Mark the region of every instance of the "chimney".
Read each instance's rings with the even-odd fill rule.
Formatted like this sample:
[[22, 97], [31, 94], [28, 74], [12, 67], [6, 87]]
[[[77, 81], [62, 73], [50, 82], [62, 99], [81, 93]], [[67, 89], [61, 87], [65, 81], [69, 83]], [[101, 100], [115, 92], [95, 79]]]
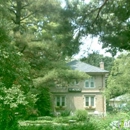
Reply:
[[103, 69], [104, 69], [104, 62], [100, 62], [100, 68]]

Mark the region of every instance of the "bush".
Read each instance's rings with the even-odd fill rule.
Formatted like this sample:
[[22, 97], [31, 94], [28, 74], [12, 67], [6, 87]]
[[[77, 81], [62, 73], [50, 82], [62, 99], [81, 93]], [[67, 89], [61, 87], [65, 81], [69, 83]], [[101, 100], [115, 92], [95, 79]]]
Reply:
[[65, 110], [61, 112], [61, 116], [65, 117], [70, 115], [70, 111], [66, 110]]
[[51, 100], [50, 91], [48, 87], [43, 87], [45, 88], [41, 87], [43, 89], [41, 90], [40, 91], [38, 95], [37, 94], [37, 98], [38, 100], [36, 102], [36, 106], [35, 106], [38, 110], [40, 114], [40, 116], [50, 116], [51, 108], [52, 107], [51, 104]]
[[90, 122], [91, 122], [96, 125], [99, 130], [111, 130], [112, 129], [112, 125], [113, 123], [111, 122], [115, 122], [119, 121], [120, 122], [130, 119], [128, 114], [126, 113], [122, 113], [120, 112], [118, 113], [114, 114], [116, 113], [112, 114], [107, 114], [107, 116], [101, 118], [97, 117], [94, 117], [94, 116], [90, 118]]
[[54, 119], [54, 122], [59, 123], [68, 123], [69, 119], [66, 117], [62, 118], [64, 117], [58, 117]]
[[76, 116], [78, 121], [85, 121], [87, 119], [88, 115], [87, 111], [85, 110], [76, 110], [75, 115]]

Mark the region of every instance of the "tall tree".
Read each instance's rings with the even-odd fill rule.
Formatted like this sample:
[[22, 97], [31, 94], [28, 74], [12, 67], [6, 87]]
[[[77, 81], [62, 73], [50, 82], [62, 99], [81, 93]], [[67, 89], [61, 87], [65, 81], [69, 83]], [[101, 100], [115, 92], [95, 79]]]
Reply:
[[[6, 26], [5, 24], [1, 19], [0, 24], [0, 64], [1, 62], [0, 71], [0, 114], [1, 112], [0, 121], [0, 129], [4, 129], [2, 130], [9, 129], [18, 129], [17, 119], [22, 112], [24, 111], [25, 113], [21, 115], [23, 116], [26, 114], [27, 114], [26, 111], [30, 106], [33, 107], [33, 106], [36, 101], [35, 95], [33, 95], [30, 91], [30, 90], [33, 86], [33, 85], [30, 73], [30, 68], [29, 63], [25, 60], [23, 56], [14, 46], [10, 44], [11, 39], [10, 39], [8, 31], [9, 28], [7, 28], [9, 23], [4, 19], [5, 23], [6, 21]], [[17, 113], [19, 115], [16, 115], [16, 111]]]
[[107, 84], [106, 94], [108, 97], [109, 98], [110, 98], [121, 95], [121, 94], [128, 93], [130, 92], [130, 87], [129, 89], [130, 84], [129, 80], [130, 76], [129, 74], [130, 64], [130, 55], [129, 53], [127, 54], [123, 54], [121, 55], [115, 60], [114, 65], [112, 68], [112, 70], [108, 79]]
[[12, 21], [14, 26], [13, 29], [14, 34], [14, 38], [16, 38], [16, 42], [17, 46], [21, 46], [21, 51], [25, 51], [24, 50], [27, 46], [29, 44], [33, 42], [39, 41], [45, 44], [45, 41], [49, 42], [49, 44], [53, 43], [53, 46], [56, 45], [58, 50], [60, 54], [62, 49], [62, 55], [70, 55], [70, 56], [78, 51], [78, 47], [79, 43], [76, 38], [74, 40], [73, 35], [73, 30], [72, 28], [70, 19], [65, 9], [61, 8], [60, 3], [56, 0], [55, 1], [51, 0], [46, 1], [48, 0], [43, 1], [39, 0], [38, 1], [32, 0], [27, 1], [25, 0], [24, 1], [18, 0], [12, 0], [9, 2], [7, 2], [7, 7], [10, 11], [10, 18]]
[[[87, 75], [77, 72], [75, 72], [66, 66], [65, 57], [70, 56], [78, 51], [78, 47], [80, 43], [77, 38], [74, 38], [74, 34], [71, 19], [66, 9], [61, 8], [60, 3], [56, 0], [36, 0], [12, 0], [8, 1], [3, 1], [1, 8], [6, 9], [9, 13], [9, 17], [5, 17], [10, 23], [10, 27], [9, 32], [11, 39], [11, 45], [24, 57], [23, 61], [28, 62], [30, 66], [31, 74], [31, 78], [35, 82], [33, 82], [36, 89], [35, 92], [38, 94], [39, 100], [37, 103], [41, 102], [41, 98], [43, 99], [42, 95], [45, 91], [46, 87], [58, 85], [60, 86], [62, 85], [67, 86], [71, 79], [77, 78], [82, 79], [86, 77]], [[18, 83], [20, 80], [18, 78]]]

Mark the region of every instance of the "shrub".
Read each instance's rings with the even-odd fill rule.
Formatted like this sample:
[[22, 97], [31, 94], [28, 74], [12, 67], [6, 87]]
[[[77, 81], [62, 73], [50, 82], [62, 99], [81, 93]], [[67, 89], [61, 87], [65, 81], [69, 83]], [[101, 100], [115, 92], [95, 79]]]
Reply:
[[38, 110], [40, 114], [40, 116], [50, 116], [51, 108], [51, 101], [50, 92], [48, 87], [43, 87], [45, 88], [41, 87], [43, 89], [41, 90], [40, 91], [38, 95], [37, 94], [37, 99], [38, 99], [36, 103], [36, 107]]
[[129, 119], [129, 115], [128, 114], [119, 112], [119, 113], [114, 114], [116, 113], [112, 114], [106, 114], [108, 115], [102, 118], [96, 117], [94, 117], [94, 116], [90, 118], [90, 122], [91, 122], [96, 125], [98, 129], [103, 130], [110, 130], [113, 128], [111, 127], [113, 123], [111, 122], [117, 122], [117, 121], [121, 122]]
[[54, 122], [59, 123], [68, 123], [69, 119], [66, 117], [62, 118], [64, 117], [58, 117], [54, 119]]
[[76, 110], [75, 115], [76, 116], [78, 121], [85, 121], [87, 119], [88, 115], [87, 111], [85, 110]]
[[69, 110], [65, 110], [61, 112], [61, 116], [65, 117], [70, 115], [70, 111]]

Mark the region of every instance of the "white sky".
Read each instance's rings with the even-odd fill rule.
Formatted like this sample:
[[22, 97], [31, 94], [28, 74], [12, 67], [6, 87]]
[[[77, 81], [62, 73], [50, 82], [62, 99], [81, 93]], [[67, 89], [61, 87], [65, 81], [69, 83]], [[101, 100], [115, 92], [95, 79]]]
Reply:
[[83, 40], [83, 43], [80, 47], [80, 52], [76, 55], [73, 56], [74, 59], [79, 59], [83, 57], [87, 57], [88, 53], [91, 53], [93, 51], [98, 51], [100, 55], [101, 54], [104, 54], [102, 55], [111, 57], [111, 54], [105, 51], [105, 49], [102, 49], [102, 47], [101, 43], [98, 42], [98, 38], [92, 38], [88, 36], [87, 38], [83, 38], [82, 42]]

